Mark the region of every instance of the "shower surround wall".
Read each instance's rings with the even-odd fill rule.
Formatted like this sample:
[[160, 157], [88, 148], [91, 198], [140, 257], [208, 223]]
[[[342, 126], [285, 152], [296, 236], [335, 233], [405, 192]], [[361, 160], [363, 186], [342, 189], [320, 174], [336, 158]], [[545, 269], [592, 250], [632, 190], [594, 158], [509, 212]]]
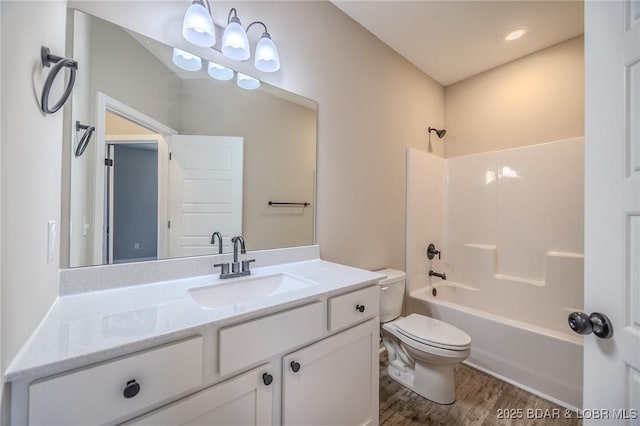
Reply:
[[[407, 266], [410, 296], [407, 300], [407, 311], [428, 314], [452, 323], [472, 335], [473, 347], [469, 362], [530, 390], [571, 407], [579, 407], [581, 399], [582, 355], [581, 338], [568, 330], [567, 313], [583, 308], [583, 137], [562, 141], [448, 159], [439, 158], [418, 150], [407, 150]], [[432, 242], [442, 250], [442, 259], [427, 260], [426, 246]], [[447, 281], [428, 276], [429, 269], [447, 273]]]

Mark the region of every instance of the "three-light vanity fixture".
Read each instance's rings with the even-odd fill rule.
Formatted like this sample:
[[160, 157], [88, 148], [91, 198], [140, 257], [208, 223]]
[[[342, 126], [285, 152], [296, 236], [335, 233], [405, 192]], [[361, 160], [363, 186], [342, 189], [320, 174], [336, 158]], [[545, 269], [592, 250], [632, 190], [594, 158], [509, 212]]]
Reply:
[[[245, 29], [238, 18], [237, 11], [234, 7], [229, 11], [226, 28], [220, 27], [213, 22], [211, 6], [208, 0], [194, 0], [186, 12], [184, 18], [182, 32], [183, 37], [192, 44], [201, 47], [210, 47], [221, 52], [227, 58], [238, 61], [244, 61], [249, 60], [251, 56], [250, 45], [247, 34], [250, 28], [255, 25], [261, 25], [264, 30], [255, 48], [254, 55], [254, 66], [261, 72], [274, 72], [280, 70], [280, 62], [278, 50], [269, 33], [265, 24], [260, 21], [251, 22]], [[173, 52], [173, 63], [180, 68], [187, 71], [197, 71], [202, 68], [203, 60], [199, 57], [174, 47]], [[234, 76], [233, 70], [209, 61], [207, 67], [207, 72], [212, 78], [220, 80], [231, 80]], [[256, 89], [261, 85], [259, 80], [238, 72], [237, 77], [237, 85], [246, 89]], [[222, 31], [221, 45], [217, 47], [217, 35]]]

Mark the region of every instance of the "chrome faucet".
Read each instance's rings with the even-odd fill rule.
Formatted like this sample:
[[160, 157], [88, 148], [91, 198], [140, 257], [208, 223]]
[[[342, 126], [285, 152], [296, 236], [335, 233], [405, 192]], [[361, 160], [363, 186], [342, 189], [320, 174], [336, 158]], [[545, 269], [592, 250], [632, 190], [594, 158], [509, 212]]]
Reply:
[[251, 275], [250, 267], [250, 263], [255, 261], [255, 259], [244, 260], [240, 261], [239, 258], [239, 254], [246, 254], [245, 243], [242, 236], [237, 236], [232, 238], [232, 241], [234, 249], [234, 255], [233, 262], [231, 265], [231, 272], [229, 272], [229, 263], [222, 263], [214, 265], [214, 267], [220, 267], [221, 269], [220, 279], [224, 279], [237, 277]]
[[232, 242], [234, 250], [234, 257], [232, 265], [232, 273], [240, 272], [239, 253], [239, 246], [241, 254], [246, 254], [244, 238], [241, 236], [237, 236], [232, 238]]
[[429, 276], [435, 276], [440, 278], [443, 280], [447, 280], [446, 273], [438, 273], [432, 270], [429, 271]]
[[212, 245], [216, 243], [215, 242], [216, 236], [218, 239], [219, 244], [218, 249], [218, 254], [222, 254], [223, 252], [223, 241], [221, 233], [216, 231], [216, 232], [213, 233], [211, 237], [211, 243]]

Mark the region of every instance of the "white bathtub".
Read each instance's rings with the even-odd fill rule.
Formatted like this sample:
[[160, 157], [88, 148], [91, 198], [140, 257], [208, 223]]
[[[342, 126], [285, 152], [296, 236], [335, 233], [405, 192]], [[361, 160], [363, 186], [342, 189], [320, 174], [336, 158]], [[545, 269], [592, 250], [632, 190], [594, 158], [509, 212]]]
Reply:
[[[437, 296], [432, 295], [433, 287], [429, 286], [413, 291], [406, 300], [406, 311], [419, 313], [443, 320], [465, 331], [472, 339], [472, 352], [466, 363], [476, 368], [561, 405], [574, 410], [582, 406], [582, 388], [583, 360], [582, 340], [581, 336], [544, 327], [512, 319], [479, 309], [467, 307], [455, 302], [457, 295], [465, 294], [458, 299], [468, 299], [480, 294], [482, 290], [448, 281], [436, 286]], [[507, 407], [525, 409], [530, 407]]]

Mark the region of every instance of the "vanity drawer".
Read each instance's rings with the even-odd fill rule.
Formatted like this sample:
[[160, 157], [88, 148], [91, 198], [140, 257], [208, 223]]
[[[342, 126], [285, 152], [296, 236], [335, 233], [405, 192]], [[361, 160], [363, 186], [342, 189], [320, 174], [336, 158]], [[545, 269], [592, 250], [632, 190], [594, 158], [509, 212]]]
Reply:
[[219, 333], [219, 369], [222, 376], [260, 362], [268, 358], [310, 341], [320, 338], [323, 334], [323, 302], [314, 303], [221, 329]]
[[328, 330], [331, 332], [353, 325], [374, 317], [378, 315], [379, 311], [379, 302], [380, 292], [378, 284], [359, 290], [330, 298], [328, 302]]
[[[29, 388], [29, 425], [92, 425], [109, 423], [149, 406], [165, 400], [201, 385], [203, 370], [203, 337], [198, 337], [116, 360], [33, 384]], [[125, 397], [125, 388], [132, 379], [139, 385], [139, 392], [134, 396]], [[127, 392], [135, 393], [135, 384], [131, 383]]]

